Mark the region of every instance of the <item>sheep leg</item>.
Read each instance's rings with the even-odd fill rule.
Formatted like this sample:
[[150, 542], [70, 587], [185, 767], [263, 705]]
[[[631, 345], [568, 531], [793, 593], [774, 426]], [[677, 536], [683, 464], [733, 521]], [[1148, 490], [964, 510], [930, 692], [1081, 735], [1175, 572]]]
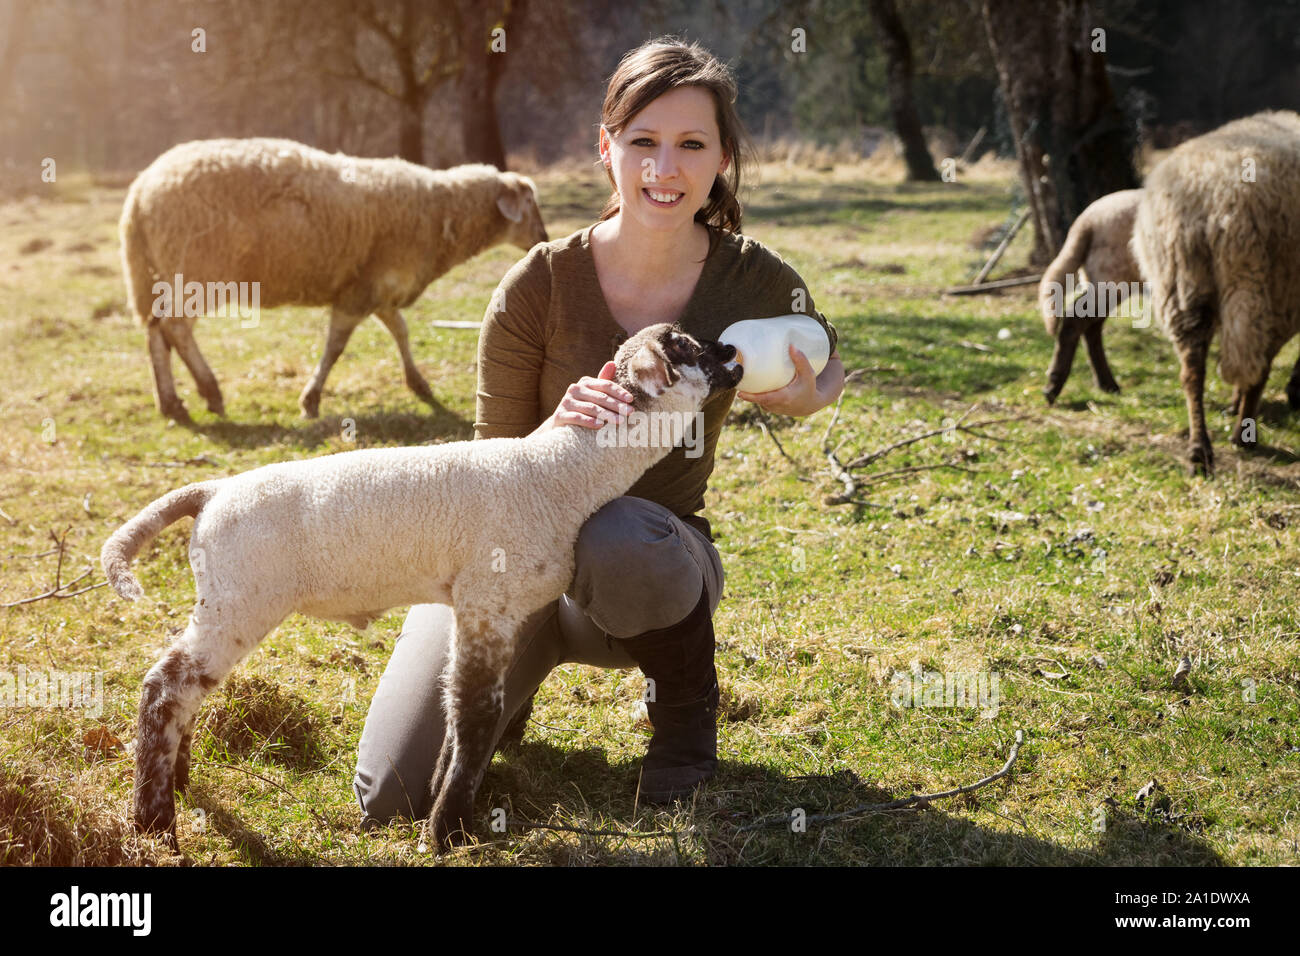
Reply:
[[201, 395], [205, 400], [210, 411], [218, 415], [224, 415], [224, 401], [215, 376], [202, 355], [192, 334], [192, 325], [194, 320], [178, 319], [170, 319], [159, 323], [168, 342], [181, 357], [195, 381]]
[[1298, 357], [1286, 387], [1286, 393], [1290, 409], [1295, 410], [1300, 410], [1300, 357]]
[[366, 316], [347, 314], [336, 307], [331, 309], [329, 326], [324, 353], [311, 379], [300, 395], [299, 404], [305, 418], [315, 418], [319, 416], [319, 407], [323, 386], [332, 368], [342, 353], [353, 331]]
[[1083, 333], [1090, 363], [1092, 367], [1095, 382], [1098, 388], [1107, 393], [1117, 393], [1121, 390], [1114, 378], [1104, 351], [1102, 333], [1104, 317], [1092, 323]]
[[[1267, 372], [1262, 380], [1245, 390], [1240, 390], [1241, 398], [1237, 408], [1237, 421], [1230, 439], [1232, 443], [1244, 448], [1256, 444], [1258, 430], [1257, 425], [1257, 413], [1260, 400], [1266, 384]], [[1251, 421], [1253, 427], [1249, 428], [1250, 437], [1249, 442], [1243, 438], [1247, 430], [1245, 423]]]
[[438, 405], [429, 386], [415, 365], [409, 345], [409, 338], [407, 325], [399, 310], [395, 308], [385, 308], [379, 310], [376, 314], [390, 332], [397, 344], [403, 365], [406, 384], [421, 400], [432, 406]]
[[1177, 344], [1181, 367], [1180, 379], [1185, 395], [1189, 420], [1189, 436], [1188, 457], [1190, 474], [1202, 473], [1209, 477], [1213, 472], [1213, 455], [1211, 443], [1205, 420], [1204, 403], [1204, 389], [1209, 341], [1209, 334], [1198, 334], [1193, 338], [1180, 340]]
[[466, 842], [472, 830], [474, 798], [484, 773], [491, 760], [496, 729], [503, 715], [505, 677], [513, 655], [513, 646], [520, 622], [486, 619], [458, 610], [453, 659], [450, 663], [445, 700], [447, 731], [432, 785], [434, 801], [428, 826], [439, 849]]
[[157, 407], [164, 416], [180, 421], [187, 421], [189, 417], [184, 404], [177, 395], [171, 369], [170, 354], [171, 348], [158, 322], [150, 322], [147, 328], [149, 352], [152, 366]]
[[1080, 330], [1074, 318], [1064, 318], [1060, 325], [1052, 358], [1048, 373], [1048, 383], [1044, 390], [1044, 397], [1049, 404], [1054, 403], [1070, 374], [1080, 337]]

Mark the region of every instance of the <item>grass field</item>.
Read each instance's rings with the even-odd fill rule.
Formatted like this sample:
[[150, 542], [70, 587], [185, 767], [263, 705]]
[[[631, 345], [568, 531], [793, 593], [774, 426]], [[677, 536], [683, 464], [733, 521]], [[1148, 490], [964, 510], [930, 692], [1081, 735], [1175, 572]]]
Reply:
[[[1297, 346], [1280, 355], [1260, 414], [1260, 450], [1244, 454], [1227, 445], [1227, 388], [1213, 376], [1209, 394], [1219, 473], [1211, 480], [1187, 477], [1182, 463], [1187, 423], [1172, 349], [1155, 331], [1112, 320], [1107, 341], [1121, 395], [1095, 390], [1082, 357], [1055, 408], [1039, 394], [1051, 349], [1028, 288], [982, 297], [942, 297], [941, 289], [968, 281], [984, 256], [971, 237], [1008, 218], [1014, 184], [1008, 170], [987, 169], [951, 184], [898, 187], [848, 165], [821, 171], [767, 167], [749, 200], [746, 230], [795, 265], [838, 332], [851, 379], [829, 441], [843, 461], [960, 419], [1024, 418], [916, 442], [861, 470], [860, 478], [907, 466], [961, 465], [900, 473], [863, 487], [863, 505], [822, 503], [839, 490], [820, 448], [834, 411], [770, 423], [790, 462], [742, 402], [722, 436], [707, 505], [728, 579], [715, 621], [724, 701], [718, 778], [673, 813], [634, 807], [633, 790], [649, 730], [631, 715], [643, 687], [638, 673], [563, 666], [544, 683], [522, 745], [495, 758], [478, 797], [481, 843], [440, 858], [420, 853], [413, 825], [362, 834], [350, 782], [366, 708], [394, 644], [404, 608], [359, 631], [292, 616], [204, 704], [190, 794], [178, 802], [183, 859], [130, 832], [131, 742], [142, 676], [187, 619], [194, 588], [185, 557], [190, 521], [172, 526], [136, 562], [147, 599], [130, 605], [105, 588], [0, 610], [0, 682], [25, 671], [86, 671], [103, 680], [103, 712], [17, 705], [0, 708], [0, 864], [407, 864], [1275, 864], [1300, 862], [1300, 655], [1298, 651], [1300, 424], [1281, 396]], [[125, 314], [115, 231], [123, 190], [77, 181], [51, 186], [51, 196], [0, 205], [0, 604], [44, 592], [56, 579], [53, 533], [67, 534], [61, 581], [102, 582], [97, 553], [108, 534], [147, 502], [182, 483], [351, 448], [468, 439], [472, 433], [475, 332], [431, 328], [431, 320], [476, 320], [518, 250], [498, 247], [440, 278], [407, 314], [414, 353], [443, 407], [432, 412], [405, 389], [393, 342], [377, 321], [362, 325], [328, 382], [318, 422], [300, 421], [295, 400], [324, 343], [323, 309], [269, 310], [253, 330], [217, 317], [200, 322], [197, 336], [226, 393], [227, 420], [208, 415], [179, 361], [175, 373], [194, 426], [167, 424], [154, 410], [143, 334]], [[1002, 767], [1017, 729], [1026, 741], [1010, 774], [980, 791], [918, 809], [859, 815], [822, 825], [741, 829], [770, 816], [828, 813], [973, 782]], [[895, 705], [897, 675], [932, 672], [997, 679], [997, 708]], [[539, 175], [550, 235], [562, 237], [593, 220], [605, 196], [594, 172]], [[1012, 245], [1002, 269], [1025, 265], [1028, 232]], [[485, 821], [500, 806], [514, 825], [492, 835]], [[1183, 656], [1193, 667], [1183, 686], [1172, 679]], [[1136, 794], [1153, 778], [1161, 790], [1140, 802]]]

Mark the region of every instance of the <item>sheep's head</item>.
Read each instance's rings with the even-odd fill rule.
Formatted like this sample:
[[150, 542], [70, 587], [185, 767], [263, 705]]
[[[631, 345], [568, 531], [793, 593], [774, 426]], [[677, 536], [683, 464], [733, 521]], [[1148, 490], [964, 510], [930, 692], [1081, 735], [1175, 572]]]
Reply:
[[648, 327], [630, 337], [620, 348], [615, 357], [616, 369], [615, 379], [634, 395], [634, 408], [641, 411], [698, 411], [713, 393], [735, 388], [743, 376], [743, 367], [733, 363], [736, 353], [734, 347], [709, 341], [700, 341], [670, 324], [664, 323]]
[[496, 201], [497, 207], [507, 221], [507, 229], [504, 241], [511, 243], [526, 251], [539, 243], [549, 241], [538, 204], [535, 184], [530, 178], [509, 172], [499, 174], [500, 192]]

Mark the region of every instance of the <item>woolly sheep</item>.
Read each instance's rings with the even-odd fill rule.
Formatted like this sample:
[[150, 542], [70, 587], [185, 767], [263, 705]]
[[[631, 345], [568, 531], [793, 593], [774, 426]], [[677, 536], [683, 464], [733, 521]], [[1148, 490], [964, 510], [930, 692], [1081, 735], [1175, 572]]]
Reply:
[[[1205, 420], [1203, 396], [1208, 348], [1219, 329], [1221, 378], [1234, 386], [1232, 408], [1237, 419], [1231, 441], [1243, 446], [1255, 442], [1257, 406], [1273, 360], [1282, 346], [1300, 330], [1300, 141], [1300, 116], [1291, 111], [1263, 112], [1234, 122], [1180, 145], [1149, 174], [1137, 215], [1131, 247], [1151, 295], [1150, 309], [1159, 327], [1172, 339], [1182, 367], [1181, 380], [1189, 413], [1189, 465], [1193, 472], [1213, 473], [1213, 454]], [[1288, 391], [1293, 403], [1298, 396], [1294, 374]]]
[[486, 439], [417, 447], [363, 450], [266, 466], [230, 477], [187, 485], [155, 501], [116, 531], [102, 547], [101, 562], [116, 592], [130, 601], [143, 595], [129, 564], [141, 548], [168, 525], [186, 515], [195, 517], [189, 554], [196, 581], [196, 602], [187, 628], [145, 678], [140, 706], [134, 784], [134, 820], [138, 829], [175, 836], [174, 789], [187, 787], [192, 721], [204, 696], [287, 615], [295, 611], [362, 627], [391, 607], [430, 602], [453, 605], [457, 630], [445, 697], [449, 731], [431, 785], [435, 801], [429, 824], [440, 847], [469, 829], [474, 795], [503, 713], [504, 683], [520, 625], [533, 613], [559, 597], [570, 584], [579, 529], [600, 507], [623, 494], [687, 432], [701, 427], [701, 406], [711, 394], [738, 385], [744, 368], [724, 364], [735, 357], [734, 347], [699, 342], [669, 325], [659, 323], [631, 336], [616, 354], [616, 380], [635, 396], [626, 432], [612, 424], [600, 430], [561, 426], [520, 438]]
[[[1080, 336], [1084, 339], [1097, 387], [1112, 394], [1119, 391], [1103, 349], [1102, 326], [1108, 316], [1107, 307], [1121, 303], [1140, 280], [1139, 270], [1128, 246], [1142, 189], [1114, 192], [1093, 202], [1073, 222], [1061, 250], [1045, 272], [1039, 286], [1040, 309], [1047, 330], [1056, 340], [1044, 393], [1047, 403], [1054, 403], [1069, 376]], [[1068, 308], [1067, 297], [1071, 287], [1066, 278], [1083, 268], [1087, 282], [1072, 281], [1095, 304], [1091, 309]]]
[[[325, 352], [298, 402], [305, 416], [317, 417], [323, 384], [356, 326], [373, 312], [397, 341], [407, 385], [426, 403], [437, 403], [411, 357], [406, 324], [398, 309], [411, 305], [433, 279], [485, 249], [506, 241], [526, 250], [547, 239], [532, 180], [482, 164], [435, 171], [397, 159], [368, 159], [328, 153], [283, 139], [221, 139], [183, 143], [164, 153], [134, 179], [119, 224], [129, 306], [147, 330], [158, 408], [165, 415], [183, 420], [187, 413], [176, 393], [169, 364], [173, 347], [187, 365], [210, 411], [224, 415], [222, 392], [191, 334], [201, 309], [188, 290], [217, 290], [208, 300], [252, 300], [254, 308], [287, 304], [331, 306]], [[174, 284], [186, 299], [169, 294]]]

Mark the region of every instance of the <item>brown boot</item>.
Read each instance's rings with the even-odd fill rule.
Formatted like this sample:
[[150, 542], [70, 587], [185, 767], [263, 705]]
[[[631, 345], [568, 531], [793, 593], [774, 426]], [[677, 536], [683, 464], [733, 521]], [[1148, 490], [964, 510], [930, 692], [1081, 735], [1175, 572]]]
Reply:
[[695, 609], [680, 623], [622, 640], [623, 645], [651, 682], [646, 707], [655, 730], [642, 765], [639, 788], [640, 798], [651, 804], [664, 804], [689, 795], [696, 786], [714, 775], [717, 767], [716, 716], [719, 692], [713, 660], [714, 638], [708, 590], [704, 587]]

